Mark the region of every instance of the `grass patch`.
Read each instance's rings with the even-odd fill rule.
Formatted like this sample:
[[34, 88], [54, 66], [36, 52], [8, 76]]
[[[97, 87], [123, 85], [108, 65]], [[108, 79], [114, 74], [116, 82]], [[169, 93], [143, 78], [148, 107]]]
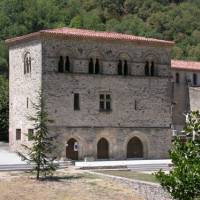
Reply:
[[156, 178], [153, 174], [148, 174], [137, 172], [132, 171], [128, 170], [102, 170], [100, 171], [96, 171], [98, 172], [110, 175], [122, 177], [138, 180], [150, 182], [158, 183], [157, 179]]

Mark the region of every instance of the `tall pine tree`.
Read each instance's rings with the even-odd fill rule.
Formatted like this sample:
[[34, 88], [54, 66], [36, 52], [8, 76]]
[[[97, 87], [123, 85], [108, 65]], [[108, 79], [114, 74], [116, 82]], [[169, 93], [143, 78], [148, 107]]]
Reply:
[[31, 164], [35, 167], [31, 170], [36, 172], [36, 176], [37, 180], [39, 180], [41, 176], [53, 175], [53, 172], [56, 170], [57, 166], [54, 161], [55, 161], [55, 157], [53, 154], [55, 147], [54, 143], [55, 137], [49, 135], [47, 124], [51, 122], [52, 121], [48, 119], [48, 114], [45, 107], [45, 102], [41, 92], [39, 92], [38, 100], [37, 104], [32, 103], [35, 110], [35, 116], [28, 116], [28, 119], [33, 122], [34, 130], [34, 134], [31, 136], [32, 140], [32, 144], [30, 145], [26, 145], [24, 144], [22, 145], [25, 150], [25, 153], [18, 152], [18, 153], [22, 158], [23, 160], [27, 161], [27, 163]]

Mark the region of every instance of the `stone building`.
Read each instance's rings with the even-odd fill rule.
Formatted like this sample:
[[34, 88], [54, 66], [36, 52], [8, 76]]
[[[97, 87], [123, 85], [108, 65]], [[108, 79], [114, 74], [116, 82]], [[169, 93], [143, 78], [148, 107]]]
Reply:
[[173, 130], [178, 133], [184, 128], [185, 124], [185, 114], [189, 112], [191, 110], [200, 110], [200, 87], [199, 89], [200, 83], [200, 62], [189, 61], [173, 60], [171, 62], [173, 81]]
[[117, 159], [138, 158], [155, 159], [167, 157], [171, 141], [171, 126], [172, 122], [171, 107], [171, 62], [170, 53], [173, 42], [116, 33], [100, 32], [68, 28], [59, 28], [61, 29], [46, 30], [7, 40], [6, 42], [9, 47], [10, 91], [10, 148], [15, 151], [20, 148], [21, 143], [31, 143], [31, 134], [33, 134], [33, 126], [26, 116], [35, 113], [31, 102], [36, 102], [38, 92], [42, 87], [49, 118], [53, 120], [53, 124], [49, 124], [49, 130], [58, 136], [59, 156], [74, 159], [83, 159], [88, 156], [97, 159]]

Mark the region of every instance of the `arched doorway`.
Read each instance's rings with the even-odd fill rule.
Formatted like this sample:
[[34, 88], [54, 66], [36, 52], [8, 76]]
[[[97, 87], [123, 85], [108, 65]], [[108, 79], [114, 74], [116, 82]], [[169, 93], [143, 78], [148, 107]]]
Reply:
[[130, 139], [127, 145], [127, 158], [143, 158], [144, 154], [143, 156], [143, 145], [140, 139], [136, 137], [132, 137], [134, 138]]
[[72, 138], [67, 142], [66, 149], [66, 157], [69, 159], [74, 160], [78, 160], [78, 142], [73, 138]]
[[97, 148], [97, 158], [100, 159], [108, 159], [109, 157], [109, 145], [108, 141], [104, 138], [102, 138], [98, 141]]

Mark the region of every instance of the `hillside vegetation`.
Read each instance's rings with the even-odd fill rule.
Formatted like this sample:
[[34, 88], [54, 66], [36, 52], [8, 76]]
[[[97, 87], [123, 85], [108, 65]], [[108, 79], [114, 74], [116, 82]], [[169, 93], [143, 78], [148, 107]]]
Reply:
[[172, 52], [172, 57], [178, 59], [200, 60], [200, 0], [0, 0], [0, 112], [0, 130], [1, 138], [7, 139], [8, 131], [8, 51], [4, 41], [9, 38], [37, 31], [42, 29], [62, 27], [73, 27], [105, 31], [112, 31], [169, 40], [173, 40], [177, 43]]
[[172, 53], [172, 58], [183, 59], [200, 60], [200, 0], [0, 0], [0, 73], [4, 73], [7, 72], [8, 66], [8, 54], [4, 42], [5, 39], [25, 34], [43, 29], [68, 26], [71, 27], [83, 28], [104, 31], [105, 30], [157, 38], [170, 40], [174, 40], [176, 43]]

